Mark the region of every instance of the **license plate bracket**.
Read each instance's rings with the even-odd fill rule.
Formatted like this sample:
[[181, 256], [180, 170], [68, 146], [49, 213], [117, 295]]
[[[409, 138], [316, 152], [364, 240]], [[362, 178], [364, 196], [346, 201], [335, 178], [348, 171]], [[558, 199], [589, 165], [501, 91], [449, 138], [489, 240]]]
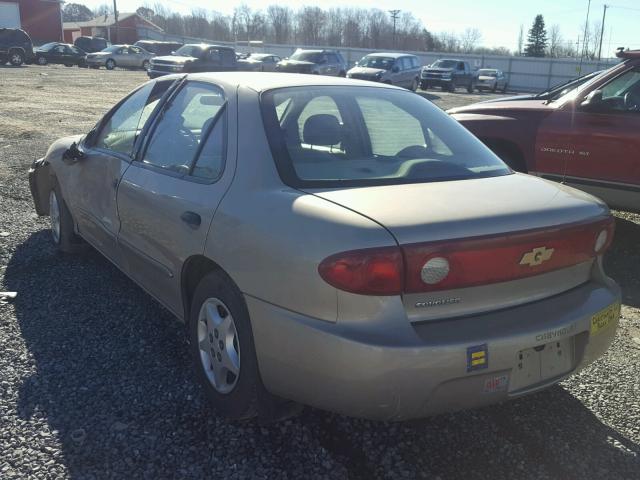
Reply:
[[533, 386], [563, 375], [571, 371], [574, 366], [574, 336], [564, 339], [522, 350], [517, 353], [516, 364], [512, 371], [510, 386], [509, 391], [514, 391]]

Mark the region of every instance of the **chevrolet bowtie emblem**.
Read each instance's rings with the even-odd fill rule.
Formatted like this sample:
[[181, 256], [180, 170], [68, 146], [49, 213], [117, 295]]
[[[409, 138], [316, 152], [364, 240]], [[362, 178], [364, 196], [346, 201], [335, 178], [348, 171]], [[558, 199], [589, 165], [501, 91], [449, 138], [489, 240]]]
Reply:
[[548, 249], [545, 247], [536, 247], [532, 251], [525, 253], [520, 261], [520, 265], [537, 266], [550, 259], [554, 252], [553, 248]]

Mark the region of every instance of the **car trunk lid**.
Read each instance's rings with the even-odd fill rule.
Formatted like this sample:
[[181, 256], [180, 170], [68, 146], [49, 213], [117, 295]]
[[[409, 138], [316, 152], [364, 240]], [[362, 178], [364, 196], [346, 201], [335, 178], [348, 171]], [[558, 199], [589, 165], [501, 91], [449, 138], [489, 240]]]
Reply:
[[[359, 188], [312, 190], [308, 192], [357, 212], [375, 221], [388, 230], [403, 250], [405, 270], [414, 268], [414, 286], [404, 285], [403, 301], [410, 321], [419, 321], [445, 318], [512, 306], [558, 294], [588, 281], [596, 254], [585, 254], [595, 240], [596, 230], [605, 228], [599, 224], [593, 227], [594, 222], [605, 221], [609, 216], [607, 207], [587, 194], [547, 181], [525, 175], [515, 174], [492, 178]], [[477, 272], [475, 281], [454, 283], [441, 288], [420, 288], [420, 265], [411, 265], [435, 257], [448, 257], [452, 272], [458, 275], [461, 271], [486, 268], [486, 274]], [[470, 266], [481, 256], [485, 266]], [[579, 247], [571, 244], [577, 240], [588, 243]], [[449, 255], [452, 251], [465, 250], [466, 254]], [[530, 265], [523, 262], [528, 253]], [[501, 274], [502, 270], [512, 272], [506, 275]]]

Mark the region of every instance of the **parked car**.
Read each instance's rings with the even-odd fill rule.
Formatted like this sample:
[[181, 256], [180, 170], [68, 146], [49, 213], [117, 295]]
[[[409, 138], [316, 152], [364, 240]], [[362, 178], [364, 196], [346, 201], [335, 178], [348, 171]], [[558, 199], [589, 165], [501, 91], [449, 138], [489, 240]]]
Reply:
[[87, 54], [76, 46], [57, 42], [52, 42], [43, 45], [35, 49], [35, 63], [42, 66], [49, 64], [62, 64], [68, 67], [76, 65], [80, 67], [86, 66], [85, 58]]
[[610, 206], [629, 210], [640, 211], [640, 98], [640, 50], [619, 52], [623, 62], [555, 100], [521, 101], [516, 99], [506, 102], [477, 104], [449, 110], [453, 116], [487, 145], [515, 170], [526, 172], [572, 185], [603, 198]]
[[541, 92], [532, 94], [522, 94], [514, 96], [493, 98], [485, 102], [499, 102], [517, 100], [554, 100], [564, 95], [577, 88], [588, 81], [603, 73], [605, 70], [600, 70], [570, 80], [553, 86]]
[[418, 89], [421, 67], [417, 56], [400, 53], [373, 53], [367, 55], [357, 62], [355, 67], [351, 69], [347, 72], [347, 77], [350, 78], [374, 81], [400, 86], [414, 91]]
[[238, 69], [248, 71], [264, 71], [268, 72], [275, 71], [277, 63], [283, 60], [279, 56], [267, 53], [254, 53], [246, 55], [246, 57], [238, 60]]
[[147, 70], [150, 65], [150, 61], [155, 55], [137, 46], [123, 45], [113, 45], [99, 52], [86, 55], [86, 63], [91, 68], [99, 68], [103, 66], [108, 70], [112, 70], [117, 67], [124, 68], [140, 68]]
[[303, 73], [345, 77], [348, 67], [344, 59], [339, 51], [326, 49], [320, 50], [311, 50], [297, 49], [291, 57], [280, 61], [276, 66], [276, 71], [294, 73]]
[[142, 48], [147, 51], [152, 53], [157, 56], [162, 56], [171, 55], [175, 51], [181, 48], [184, 44], [177, 42], [162, 41], [148, 40], [139, 40], [134, 45]]
[[508, 80], [502, 71], [498, 69], [480, 69], [477, 74], [476, 87], [478, 91], [488, 90], [495, 92], [498, 90], [506, 92], [508, 84]]
[[151, 78], [155, 78], [173, 73], [207, 72], [224, 71], [232, 71], [238, 69], [235, 51], [233, 48], [224, 46], [205, 44], [187, 44], [176, 51], [173, 55], [157, 57], [151, 60], [147, 75]]
[[62, 251], [74, 251], [83, 238], [187, 324], [190, 351], [205, 392], [219, 413], [237, 419], [280, 410], [280, 398], [355, 416], [398, 420], [499, 402], [549, 387], [600, 357], [614, 338], [620, 310], [620, 289], [604, 273], [601, 258], [613, 238], [613, 219], [606, 205], [592, 196], [533, 176], [516, 174], [462, 127], [427, 99], [393, 86], [356, 80], [269, 73], [228, 72], [166, 77], [146, 83], [116, 105], [88, 134], [58, 139], [30, 169], [29, 178], [37, 213], [50, 216], [53, 243]]
[[76, 38], [74, 42], [75, 46], [88, 53], [93, 53], [102, 51], [107, 48], [112, 44], [105, 39], [101, 37], [81, 36]]
[[33, 44], [28, 34], [21, 29], [5, 28], [0, 28], [0, 66], [8, 62], [14, 66], [20, 66], [24, 63], [30, 63], [34, 60]]
[[454, 92], [457, 87], [465, 87], [470, 94], [474, 91], [476, 77], [468, 62], [456, 59], [439, 59], [431, 65], [422, 68], [420, 86], [424, 90], [437, 86], [448, 91]]

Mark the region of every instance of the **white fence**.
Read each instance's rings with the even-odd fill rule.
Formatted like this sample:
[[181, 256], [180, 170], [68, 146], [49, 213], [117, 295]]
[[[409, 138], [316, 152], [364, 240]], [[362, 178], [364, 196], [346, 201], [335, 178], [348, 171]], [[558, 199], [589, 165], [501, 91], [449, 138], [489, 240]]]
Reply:
[[[533, 92], [541, 91], [553, 85], [565, 82], [580, 75], [607, 68], [617, 63], [617, 59], [604, 59], [600, 61], [581, 61], [574, 59], [537, 58], [517, 56], [506, 56], [440, 53], [436, 52], [406, 52], [417, 55], [423, 65], [429, 65], [439, 58], [457, 58], [469, 61], [472, 66], [478, 68], [496, 68], [504, 71], [507, 76], [510, 90]], [[202, 42], [233, 46], [238, 52], [267, 52], [284, 57], [288, 57], [298, 48], [307, 48], [316, 49], [329, 47], [264, 44], [258, 47], [254, 45], [250, 47], [245, 43], [219, 42], [175, 35], [170, 35], [151, 30], [139, 29], [139, 37], [158, 40], [177, 41], [184, 43], [198, 43]], [[354, 48], [338, 48], [350, 66], [367, 54], [372, 52], [372, 49]]]

